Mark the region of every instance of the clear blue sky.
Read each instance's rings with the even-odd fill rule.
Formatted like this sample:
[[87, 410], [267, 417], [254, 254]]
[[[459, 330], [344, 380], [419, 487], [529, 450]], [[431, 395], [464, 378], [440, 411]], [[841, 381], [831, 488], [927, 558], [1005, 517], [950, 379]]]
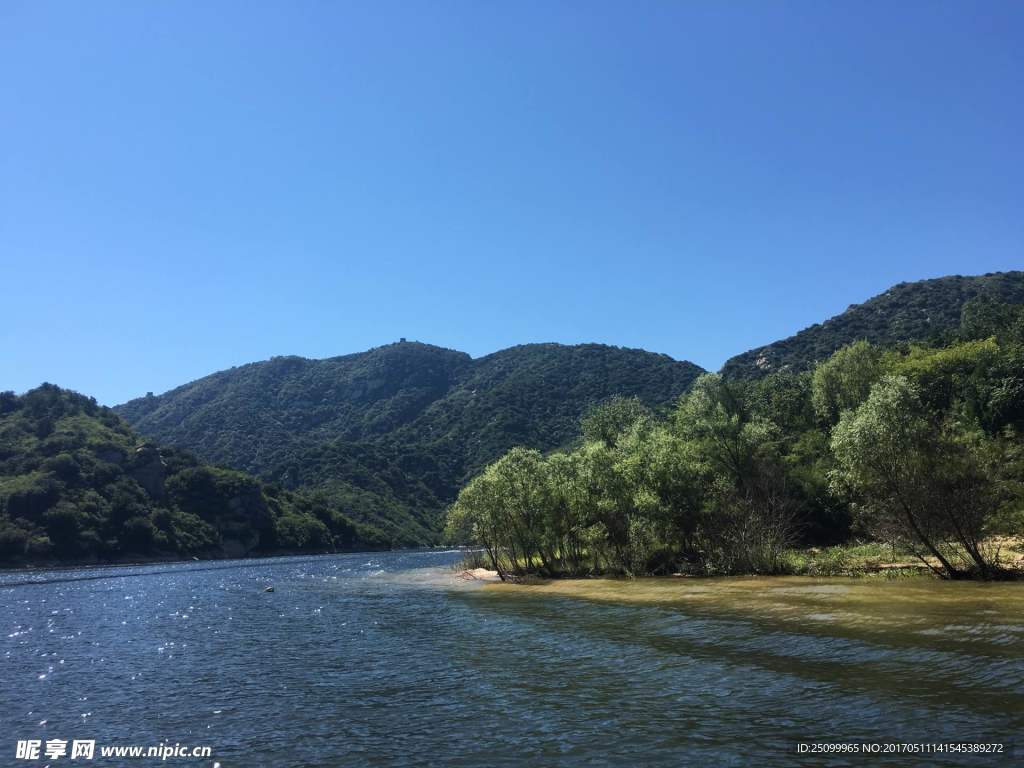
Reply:
[[0, 10], [0, 388], [21, 391], [46, 380], [116, 403], [237, 364], [285, 353], [321, 357], [363, 350], [404, 336], [481, 355], [519, 342], [597, 342], [653, 349], [715, 369], [729, 356], [792, 333], [906, 279], [1024, 268], [1024, 2], [556, 2], [132, 2], [4, 0]]

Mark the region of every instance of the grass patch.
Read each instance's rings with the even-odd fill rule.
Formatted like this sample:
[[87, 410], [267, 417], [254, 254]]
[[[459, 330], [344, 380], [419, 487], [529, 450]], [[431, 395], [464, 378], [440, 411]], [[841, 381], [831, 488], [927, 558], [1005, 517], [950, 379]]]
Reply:
[[[831, 547], [788, 550], [783, 556], [784, 572], [794, 575], [819, 576], [868, 576], [888, 578], [897, 578], [916, 575], [929, 575], [933, 572], [912, 551], [886, 544], [874, 542], [843, 544]], [[991, 548], [998, 545], [998, 557], [993, 557], [993, 563], [1006, 573], [1011, 575], [1024, 569], [1024, 539], [1007, 537], [999, 539], [991, 539], [985, 545]], [[946, 555], [954, 559], [958, 556], [954, 548], [947, 548]], [[938, 568], [938, 562], [929, 556], [928, 561]]]
[[788, 550], [784, 557], [788, 572], [794, 575], [819, 576], [883, 576], [891, 578], [930, 572], [926, 566], [910, 552], [890, 545], [873, 542], [853, 543], [829, 547]]

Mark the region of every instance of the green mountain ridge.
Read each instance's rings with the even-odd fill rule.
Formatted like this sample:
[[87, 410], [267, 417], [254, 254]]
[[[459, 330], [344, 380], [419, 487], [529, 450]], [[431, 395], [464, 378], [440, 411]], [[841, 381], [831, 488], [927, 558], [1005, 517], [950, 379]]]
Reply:
[[570, 346], [554, 344], [519, 345], [475, 360], [465, 353], [405, 340], [361, 353], [319, 360], [284, 357], [218, 372], [160, 395], [136, 399], [114, 409], [143, 434], [163, 444], [187, 448], [205, 460], [242, 469], [287, 488], [317, 488], [339, 503], [355, 518], [380, 527], [401, 544], [435, 543], [442, 513], [467, 478], [516, 444], [547, 450], [575, 440], [579, 419], [588, 408], [616, 395], [635, 396], [655, 409], [670, 406], [703, 370], [696, 365], [646, 351], [593, 344]]
[[813, 325], [790, 337], [748, 351], [727, 360], [722, 369], [723, 375], [732, 378], [758, 378], [773, 372], [788, 370], [797, 371], [809, 369], [814, 363], [825, 359], [842, 346], [862, 339], [881, 346], [904, 342], [941, 340], [958, 327], [963, 306], [972, 298], [983, 296], [996, 301], [1014, 304], [1024, 304], [1024, 271], [1009, 271], [975, 276], [957, 275], [899, 284], [860, 304], [851, 305], [846, 311], [821, 323]]
[[[281, 536], [294, 548], [345, 546], [356, 540], [395, 546], [437, 543], [444, 511], [468, 480], [515, 445], [546, 451], [567, 447], [579, 439], [579, 420], [589, 409], [616, 396], [635, 397], [654, 411], [667, 412], [703, 371], [698, 365], [647, 351], [599, 345], [527, 344], [474, 359], [463, 352], [405, 340], [363, 352], [319, 360], [288, 356], [226, 369], [156, 396], [149, 395], [88, 417], [120, 423], [120, 453], [127, 457], [143, 439], [185, 469], [198, 470], [202, 462], [252, 474], [272, 520], [284, 519]], [[884, 346], [939, 340], [956, 331], [964, 304], [975, 296], [1024, 305], [1024, 271], [970, 277], [956, 276], [903, 284], [789, 338], [734, 357], [722, 369], [728, 378], [761, 378], [772, 371], [804, 371], [845, 344], [862, 339]], [[82, 495], [91, 483], [102, 489], [109, 485], [103, 456], [89, 454], [90, 427], [63, 451], [54, 448], [48, 432], [34, 444], [27, 435], [49, 428], [44, 421], [13, 428], [16, 397], [8, 392], [0, 464], [0, 513], [41, 491], [46, 501], [50, 482], [61, 483], [70, 504], [96, 509], [96, 499]], [[95, 530], [90, 552], [121, 553], [119, 520], [96, 528], [79, 519], [76, 531]], [[68, 486], [47, 463], [59, 453], [69, 453], [87, 478], [83, 486]], [[46, 535], [45, 508], [12, 535], [24, 547]], [[190, 550], [172, 524], [156, 546], [183, 552]], [[156, 519], [164, 500], [147, 501], [133, 488], [141, 507], [130, 516]], [[271, 536], [262, 541], [249, 537], [245, 546], [265, 550], [284, 547]], [[213, 549], [224, 544], [224, 532], [214, 518], [215, 536], [202, 545]], [[114, 474], [130, 475], [131, 463], [120, 462]], [[87, 398], [76, 408], [96, 410], [95, 403]], [[354, 534], [343, 533], [355, 525], [366, 525]], [[34, 389], [30, 400], [47, 399]], [[236, 481], [221, 475], [226, 488]]]

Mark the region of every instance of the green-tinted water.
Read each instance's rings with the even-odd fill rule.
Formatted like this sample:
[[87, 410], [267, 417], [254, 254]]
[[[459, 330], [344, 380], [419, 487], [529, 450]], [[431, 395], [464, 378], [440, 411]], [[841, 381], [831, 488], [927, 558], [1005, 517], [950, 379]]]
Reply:
[[[539, 631], [570, 637], [575, 648], [602, 647], [617, 680], [619, 701], [631, 708], [636, 700], [652, 720], [661, 724], [659, 754], [700, 752], [714, 743], [719, 761], [745, 763], [744, 754], [756, 755], [758, 764], [860, 764], [1011, 763], [1023, 757], [1018, 743], [1024, 722], [1024, 584], [945, 583], [927, 578], [883, 580], [784, 578], [569, 580], [529, 586], [494, 585], [485, 589], [486, 610], [516, 615], [537, 622]], [[799, 756], [799, 742], [933, 743], [937, 742], [1003, 742], [1003, 753], [987, 756], [962, 754]], [[574, 679], [571, 698], [592, 685], [615, 697], [602, 683], [558, 665], [550, 680]], [[659, 730], [650, 722], [642, 730]]]

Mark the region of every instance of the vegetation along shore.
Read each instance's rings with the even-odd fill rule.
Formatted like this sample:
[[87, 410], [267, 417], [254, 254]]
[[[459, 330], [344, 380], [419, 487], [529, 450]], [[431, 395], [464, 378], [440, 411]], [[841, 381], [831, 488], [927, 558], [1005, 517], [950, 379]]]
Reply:
[[450, 539], [481, 544], [489, 564], [503, 579], [591, 575], [844, 573], [870, 571], [865, 550], [848, 544], [867, 539], [875, 571], [921, 569], [945, 579], [1002, 579], [1021, 575], [1022, 489], [1024, 461], [1019, 433], [1024, 425], [1024, 311], [1018, 306], [976, 297], [964, 305], [959, 327], [935, 342], [879, 346], [863, 340], [848, 344], [807, 371], [782, 370], [748, 380], [705, 373], [669, 413], [657, 414], [635, 398], [616, 398], [590, 411], [581, 422], [582, 442], [572, 449], [547, 453], [515, 447], [470, 481], [460, 493], [446, 521]]
[[526, 344], [474, 359], [464, 353], [405, 340], [361, 353], [320, 360], [284, 356], [223, 371], [110, 409], [85, 396], [47, 383], [23, 394], [0, 393], [0, 564], [11, 566], [239, 557], [463, 544], [484, 547], [488, 567], [506, 578], [646, 574], [933, 574], [947, 579], [1012, 577], [1021, 569], [1019, 537], [1024, 533], [1024, 459], [1020, 437], [1024, 424], [1024, 272], [956, 276], [903, 284], [793, 336], [732, 358], [717, 374], [653, 352], [600, 345]]

